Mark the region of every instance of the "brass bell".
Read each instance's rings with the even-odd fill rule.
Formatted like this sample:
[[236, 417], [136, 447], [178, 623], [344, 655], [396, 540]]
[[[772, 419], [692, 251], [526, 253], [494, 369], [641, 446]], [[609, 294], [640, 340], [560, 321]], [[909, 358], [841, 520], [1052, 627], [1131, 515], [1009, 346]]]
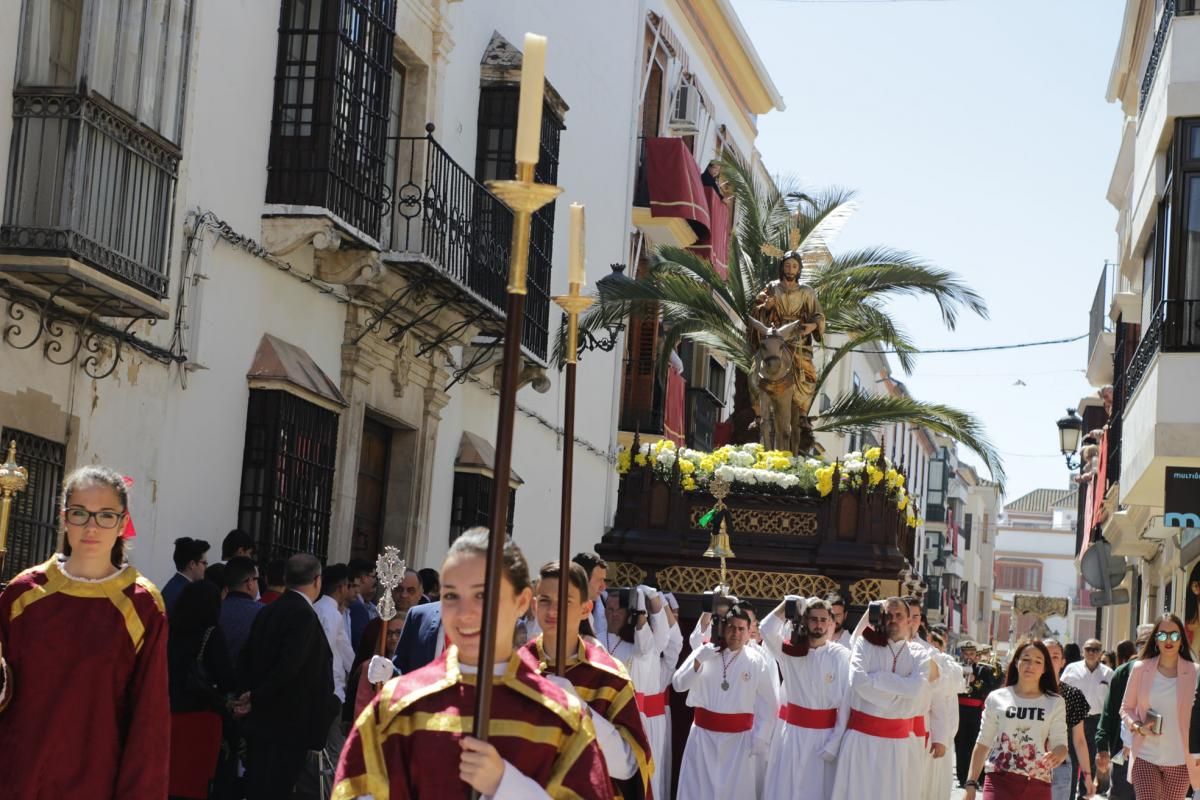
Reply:
[[722, 518], [718, 532], [710, 535], [710, 544], [708, 548], [703, 554], [704, 557], [717, 558], [734, 558], [735, 556], [731, 548], [729, 536], [724, 518]]

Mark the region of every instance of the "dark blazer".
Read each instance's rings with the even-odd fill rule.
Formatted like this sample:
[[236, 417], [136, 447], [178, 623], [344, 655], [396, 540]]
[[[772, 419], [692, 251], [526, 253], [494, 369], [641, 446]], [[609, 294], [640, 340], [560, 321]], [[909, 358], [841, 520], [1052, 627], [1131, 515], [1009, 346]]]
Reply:
[[166, 612], [169, 617], [184, 587], [185, 587], [191, 582], [181, 574], [177, 572], [163, 586], [160, 593], [163, 599]]
[[416, 606], [409, 609], [393, 661], [402, 674], [411, 672], [434, 661], [438, 638], [443, 636], [441, 620], [441, 602], [435, 602]]
[[281, 744], [313, 749], [324, 747], [330, 727], [340, 708], [340, 703], [333, 691], [332, 654], [321, 624], [312, 606], [305, 597], [294, 591], [287, 591], [276, 601], [262, 609], [254, 619], [249, 637], [243, 648], [239, 664], [242, 680], [251, 694], [251, 709], [248, 723], [251, 735], [266, 736]]

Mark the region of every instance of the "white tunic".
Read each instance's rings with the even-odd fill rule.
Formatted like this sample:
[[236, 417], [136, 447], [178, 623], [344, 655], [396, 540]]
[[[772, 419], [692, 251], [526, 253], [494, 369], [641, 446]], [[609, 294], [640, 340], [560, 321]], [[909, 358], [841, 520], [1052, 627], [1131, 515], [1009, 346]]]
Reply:
[[832, 791], [835, 771], [835, 761], [849, 714], [849, 651], [833, 641], [811, 651], [804, 657], [787, 655], [782, 649], [785, 638], [791, 636], [791, 624], [772, 613], [759, 624], [764, 644], [777, 660], [783, 673], [783, 695], [781, 702], [816, 710], [837, 709], [837, 721], [832, 729], [812, 729], [785, 723], [772, 745], [763, 798], [791, 798], [795, 800], [828, 800]]
[[912, 798], [923, 798], [929, 781], [934, 760], [931, 753], [931, 745], [936, 742], [940, 742], [945, 746], [944, 713], [939, 700], [944, 689], [943, 681], [948, 681], [949, 677], [941, 673], [941, 665], [937, 658], [937, 649], [919, 637], [914, 637], [909, 643], [919, 648], [938, 665], [939, 679], [930, 686], [930, 690], [917, 708], [914, 717], [922, 718], [926, 735], [913, 735], [910, 739], [912, 747], [911, 757], [912, 761], [909, 782], [908, 796]]
[[[750, 800], [755, 797], [752, 752], [756, 749], [766, 752], [770, 739], [756, 739], [756, 731], [769, 733], [772, 729], [766, 722], [777, 713], [777, 699], [771, 672], [775, 667], [753, 648], [744, 647], [735, 653], [722, 651], [695, 670], [696, 659], [701, 649], [693, 651], [675, 673], [672, 682], [677, 691], [688, 693], [687, 702], [689, 706], [723, 714], [754, 714], [755, 729], [734, 733], [714, 732], [692, 724], [684, 751], [676, 800]], [[723, 681], [728, 683], [728, 691], [721, 688]]]
[[[654, 763], [654, 771], [651, 777], [651, 784], [654, 798], [669, 800], [670, 795], [673, 755], [671, 745], [671, 711], [668, 697], [665, 714], [653, 717], [640, 716], [649, 742]], [[660, 657], [659, 683], [649, 691], [659, 693], [670, 690], [671, 682], [683, 645], [683, 639], [679, 624], [675, 623], [669, 627], [667, 645]]]
[[[889, 642], [881, 648], [862, 638], [857, 638], [850, 659], [850, 705], [852, 710], [887, 719], [911, 719], [928, 701], [930, 686], [927, 676], [932, 659], [922, 647], [908, 642]], [[874, 736], [847, 728], [840, 748], [832, 795], [832, 800], [858, 800], [879, 795], [881, 776], [886, 776], [889, 785], [896, 787], [893, 800], [913, 800], [911, 775], [913, 746], [911, 736], [901, 739]]]
[[636, 692], [653, 693], [661, 680], [660, 656], [667, 643], [669, 633], [664, 610], [648, 616], [648, 623], [640, 627], [635, 627], [633, 644], [622, 640], [616, 632], [610, 631], [607, 635], [606, 648], [614, 658], [624, 663]]
[[941, 722], [933, 728], [932, 742], [946, 744], [946, 753], [941, 759], [933, 759], [923, 793], [924, 800], [948, 800], [954, 780], [953, 770], [954, 740], [958, 727], [958, 695], [966, 690], [961, 667], [952, 657], [944, 653], [934, 653], [941, 676], [934, 690], [938, 695], [932, 704], [936, 708], [940, 706], [940, 712], [932, 716]]

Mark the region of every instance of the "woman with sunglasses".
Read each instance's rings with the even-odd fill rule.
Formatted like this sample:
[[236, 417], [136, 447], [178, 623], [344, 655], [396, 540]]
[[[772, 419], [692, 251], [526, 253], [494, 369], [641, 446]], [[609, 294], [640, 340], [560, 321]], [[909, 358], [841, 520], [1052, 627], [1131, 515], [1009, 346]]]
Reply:
[[124, 533], [128, 520], [128, 487], [120, 474], [103, 466], [87, 466], [74, 471], [65, 479], [60, 516], [63, 527], [62, 553], [16, 576], [0, 594], [0, 770], [4, 797], [75, 797], [102, 800], [166, 797], [168, 789], [170, 715], [166, 659], [167, 624], [160, 592], [125, 561]]
[[1191, 782], [1190, 773], [1195, 771], [1188, 751], [1189, 733], [1197, 674], [1182, 621], [1176, 615], [1168, 613], [1160, 617], [1142, 651], [1138, 662], [1132, 668], [1121, 706], [1121, 719], [1133, 735], [1129, 773], [1136, 796], [1158, 800], [1179, 800], [1185, 796]]

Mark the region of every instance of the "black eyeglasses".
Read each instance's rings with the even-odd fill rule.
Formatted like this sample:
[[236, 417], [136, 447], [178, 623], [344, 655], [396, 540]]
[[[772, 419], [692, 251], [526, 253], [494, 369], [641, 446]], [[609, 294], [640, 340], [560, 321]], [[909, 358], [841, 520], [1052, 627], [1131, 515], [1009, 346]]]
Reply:
[[1082, 649], [1086, 652], [1098, 652], [1102, 651], [1100, 647], [1085, 647]]
[[1172, 642], [1179, 642], [1183, 635], [1178, 631], [1167, 632], [1163, 631], [1156, 632], [1155, 638], [1160, 642], [1165, 642], [1169, 640]]
[[85, 526], [93, 519], [97, 527], [104, 529], [111, 529], [117, 527], [124, 516], [124, 512], [118, 512], [105, 510], [96, 512], [92, 512], [82, 507], [70, 507], [65, 512], [65, 519], [70, 524], [78, 526]]

